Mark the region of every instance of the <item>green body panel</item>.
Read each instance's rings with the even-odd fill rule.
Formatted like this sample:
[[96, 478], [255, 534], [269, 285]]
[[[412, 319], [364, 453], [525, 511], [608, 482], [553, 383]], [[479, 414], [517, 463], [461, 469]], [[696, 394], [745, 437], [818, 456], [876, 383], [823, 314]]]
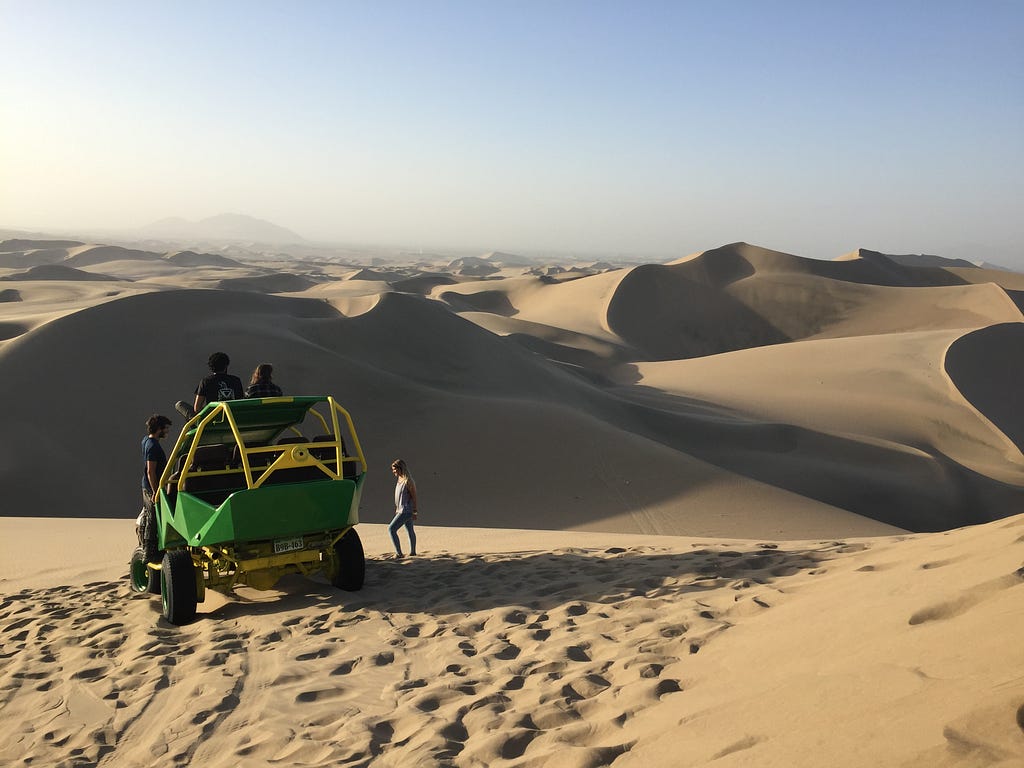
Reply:
[[[173, 514], [160, 516], [159, 541], [161, 548], [175, 545], [202, 546], [230, 543], [258, 541], [340, 529], [358, 523], [358, 507], [365, 474], [354, 479], [324, 480], [237, 490], [216, 507], [184, 491], [176, 495]], [[162, 509], [170, 509], [167, 496], [161, 492]]]

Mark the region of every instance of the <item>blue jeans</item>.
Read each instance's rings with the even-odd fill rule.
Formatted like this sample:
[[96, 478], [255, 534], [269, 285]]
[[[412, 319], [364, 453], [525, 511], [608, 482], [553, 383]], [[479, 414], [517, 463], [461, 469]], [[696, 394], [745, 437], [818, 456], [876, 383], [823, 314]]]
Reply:
[[413, 521], [412, 512], [406, 512], [402, 513], [397, 513], [389, 525], [388, 528], [390, 534], [397, 554], [402, 555], [398, 534], [399, 529], [404, 526], [406, 528], [410, 541], [410, 554], [416, 555], [416, 538]]

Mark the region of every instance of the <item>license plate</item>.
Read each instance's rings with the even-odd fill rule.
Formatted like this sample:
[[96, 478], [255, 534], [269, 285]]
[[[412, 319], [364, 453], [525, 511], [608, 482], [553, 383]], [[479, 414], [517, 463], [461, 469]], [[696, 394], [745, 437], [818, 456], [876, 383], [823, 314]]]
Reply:
[[294, 537], [296, 538], [280, 539], [274, 541], [274, 550], [275, 554], [278, 554], [302, 549], [304, 544], [302, 537]]

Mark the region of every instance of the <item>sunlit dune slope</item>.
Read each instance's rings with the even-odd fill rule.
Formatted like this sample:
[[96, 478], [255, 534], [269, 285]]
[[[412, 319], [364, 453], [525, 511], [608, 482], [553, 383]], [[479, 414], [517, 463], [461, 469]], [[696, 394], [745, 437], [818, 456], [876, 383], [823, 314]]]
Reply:
[[993, 284], [971, 285], [944, 270], [906, 268], [884, 259], [823, 262], [739, 244], [702, 253], [668, 265], [646, 265], [630, 270], [617, 287], [607, 309], [607, 326], [644, 358], [661, 360], [696, 357], [814, 337], [843, 336], [943, 328], [977, 327], [989, 323], [1023, 319], [1020, 311], [1002, 288]]

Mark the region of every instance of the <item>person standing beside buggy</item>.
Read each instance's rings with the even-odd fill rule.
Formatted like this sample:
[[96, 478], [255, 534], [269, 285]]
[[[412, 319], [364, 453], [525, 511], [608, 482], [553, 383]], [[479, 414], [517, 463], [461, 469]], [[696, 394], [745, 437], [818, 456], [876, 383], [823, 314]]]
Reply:
[[207, 403], [243, 398], [243, 386], [241, 381], [237, 376], [227, 373], [227, 369], [230, 363], [230, 357], [224, 352], [215, 352], [209, 358], [208, 363], [211, 373], [201, 380], [195, 391], [194, 411], [198, 413]]
[[143, 508], [137, 521], [137, 526], [140, 543], [147, 551], [147, 557], [154, 560], [156, 553], [156, 527], [154, 503], [158, 493], [160, 479], [167, 462], [166, 455], [159, 441], [167, 436], [172, 421], [166, 416], [155, 414], [146, 420], [147, 434], [142, 441], [142, 453], [143, 465], [142, 488]]

